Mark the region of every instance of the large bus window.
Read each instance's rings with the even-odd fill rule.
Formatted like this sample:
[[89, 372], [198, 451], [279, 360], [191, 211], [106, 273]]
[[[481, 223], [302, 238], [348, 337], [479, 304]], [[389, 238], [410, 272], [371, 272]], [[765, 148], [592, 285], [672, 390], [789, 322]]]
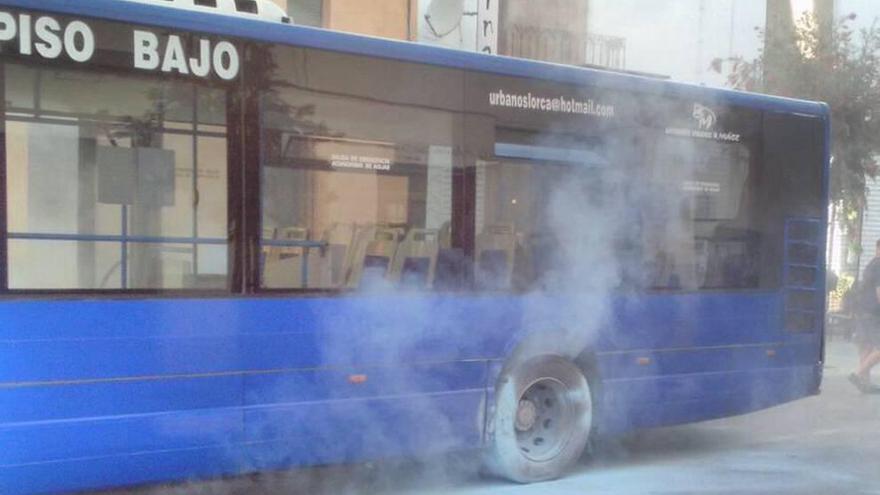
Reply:
[[[361, 67], [357, 79], [350, 78], [350, 63], [363, 63], [363, 59], [345, 59], [341, 55], [314, 53], [300, 59], [302, 50], [278, 49], [279, 60], [293, 60], [299, 63], [278, 68], [276, 85], [262, 96], [262, 226], [261, 271], [262, 287], [269, 289], [351, 289], [379, 285], [424, 289], [444, 287], [456, 265], [448, 260], [462, 257], [453, 242], [453, 170], [456, 163], [455, 145], [460, 116], [447, 108], [432, 105], [429, 97], [421, 99], [411, 84], [395, 84], [411, 66], [378, 61]], [[452, 106], [456, 102], [454, 77], [445, 88], [442, 80], [428, 90], [435, 95], [448, 89]]]
[[[609, 220], [602, 212], [607, 195], [614, 186], [613, 178], [609, 176], [606, 159], [595, 149], [568, 148], [564, 145], [540, 146], [497, 142], [494, 159], [476, 162], [476, 235], [474, 265], [476, 287], [485, 290], [526, 290], [535, 288], [554, 289], [572, 269], [571, 248], [584, 237], [582, 229], [592, 229]], [[571, 216], [586, 210], [596, 211], [596, 222], [590, 225], [572, 224]]]
[[6, 139], [9, 289], [151, 289], [224, 288], [227, 284], [227, 172], [225, 114], [225, 92], [181, 82], [159, 81], [94, 72], [26, 68], [16, 65], [6, 65]]
[[681, 290], [720, 288], [753, 288], [759, 285], [760, 233], [752, 224], [749, 204], [754, 198], [748, 183], [752, 162], [749, 147], [740, 143], [729, 143], [674, 137], [661, 137], [649, 153], [649, 189], [645, 195], [643, 233], [646, 285], [651, 288]]

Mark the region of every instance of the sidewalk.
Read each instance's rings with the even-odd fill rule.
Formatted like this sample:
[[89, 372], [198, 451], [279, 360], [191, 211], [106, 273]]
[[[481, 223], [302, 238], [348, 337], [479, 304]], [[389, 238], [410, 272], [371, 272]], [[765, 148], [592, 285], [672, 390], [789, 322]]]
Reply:
[[[826, 360], [824, 374], [825, 378], [841, 377], [845, 377], [858, 367], [858, 349], [854, 343], [838, 338], [826, 344]], [[874, 373], [880, 382], [880, 369]]]

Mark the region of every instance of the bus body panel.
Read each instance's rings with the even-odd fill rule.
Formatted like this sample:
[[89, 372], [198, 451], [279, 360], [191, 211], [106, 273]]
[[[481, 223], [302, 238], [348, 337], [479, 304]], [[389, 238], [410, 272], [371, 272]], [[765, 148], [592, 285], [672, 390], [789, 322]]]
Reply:
[[[514, 349], [519, 338], [535, 331], [523, 326], [529, 297], [444, 297], [371, 296], [354, 298], [71, 301], [0, 302], [0, 382], [0, 438], [9, 448], [0, 453], [0, 478], [29, 493], [54, 479], [53, 489], [93, 487], [266, 469], [478, 448], [482, 445], [483, 413], [495, 371], [505, 358], [500, 349]], [[601, 330], [594, 343], [601, 375], [600, 428], [609, 433], [702, 420], [756, 410], [815, 393], [818, 358], [813, 335], [790, 335], [780, 329], [781, 302], [777, 294], [768, 293], [716, 296], [664, 295], [616, 298], [618, 324], [632, 322], [631, 326]], [[432, 317], [409, 322], [377, 308], [410, 306]], [[369, 333], [369, 329], [390, 326], [419, 329], [424, 338]], [[572, 307], [562, 296], [540, 311], [540, 316], [565, 314], [555, 304]], [[648, 327], [668, 329], [663, 341], [675, 344], [662, 349]], [[66, 469], [93, 473], [72, 478], [50, 476]], [[222, 463], [212, 467], [201, 460], [206, 454]], [[107, 465], [132, 467], [111, 475]], [[738, 321], [719, 316], [732, 312], [743, 316]]]

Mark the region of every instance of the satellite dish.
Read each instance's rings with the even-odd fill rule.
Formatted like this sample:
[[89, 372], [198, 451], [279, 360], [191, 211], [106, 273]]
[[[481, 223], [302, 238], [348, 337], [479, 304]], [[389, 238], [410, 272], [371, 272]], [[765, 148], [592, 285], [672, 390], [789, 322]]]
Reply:
[[454, 32], [461, 24], [464, 13], [464, 0], [433, 0], [429, 6], [424, 17], [433, 34], [438, 38], [442, 38]]

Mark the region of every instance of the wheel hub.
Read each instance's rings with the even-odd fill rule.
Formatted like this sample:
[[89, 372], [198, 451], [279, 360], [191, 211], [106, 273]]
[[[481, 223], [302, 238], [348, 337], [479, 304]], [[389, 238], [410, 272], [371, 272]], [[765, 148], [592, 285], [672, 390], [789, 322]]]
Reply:
[[538, 409], [536, 405], [532, 400], [524, 399], [520, 401], [517, 411], [515, 427], [517, 431], [523, 432], [531, 430], [534, 426], [538, 417]]
[[564, 383], [554, 378], [549, 377], [537, 380], [524, 391], [520, 398], [516, 413], [515, 430], [519, 450], [529, 459], [536, 462], [543, 462], [556, 456], [568, 443], [570, 431], [576, 421], [575, 410], [571, 392]]

